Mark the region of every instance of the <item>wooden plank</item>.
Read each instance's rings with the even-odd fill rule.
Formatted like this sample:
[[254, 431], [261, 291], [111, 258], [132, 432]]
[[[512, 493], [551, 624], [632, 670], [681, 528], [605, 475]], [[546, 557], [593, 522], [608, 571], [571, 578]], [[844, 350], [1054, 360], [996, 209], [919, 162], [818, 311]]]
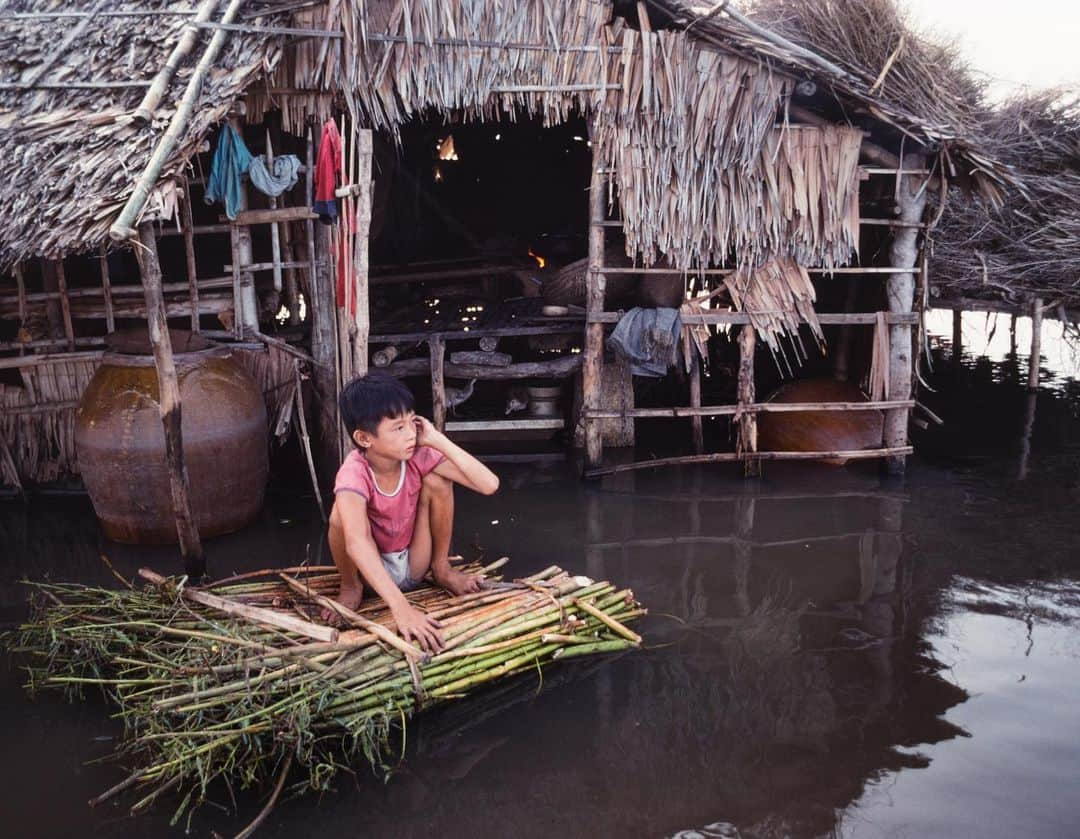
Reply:
[[[241, 226], [247, 226], [272, 223], [309, 220], [315, 220], [317, 216], [309, 207], [303, 206], [251, 210], [243, 210], [237, 213], [236, 218], [233, 224]], [[227, 217], [222, 215], [218, 217], [219, 222], [228, 222]]]
[[[430, 338], [437, 336], [447, 341], [462, 340], [472, 340], [489, 338], [560, 334], [580, 334], [583, 322], [579, 320], [571, 323], [563, 322], [541, 326], [488, 328], [470, 328], [467, 332], [461, 329], [424, 331], [401, 333], [384, 333], [371, 335], [369, 343], [396, 343], [401, 344], [425, 342]], [[620, 313], [607, 313], [613, 315], [609, 322], [614, 323], [619, 319]]]
[[[716, 311], [697, 314], [682, 314], [681, 319], [684, 324], [723, 324], [742, 325], [751, 323], [750, 316], [743, 312], [723, 311]], [[847, 324], [872, 325], [876, 323], [877, 313], [823, 313], [817, 315], [818, 322], [824, 325], [838, 325]], [[588, 323], [617, 323], [625, 313], [608, 311], [587, 314]], [[911, 312], [905, 313], [891, 313], [886, 313], [886, 320], [890, 325], [897, 324], [914, 325], [918, 323], [918, 314]]]
[[565, 421], [561, 418], [537, 418], [530, 419], [449, 421], [445, 425], [445, 431], [450, 432], [495, 431], [546, 430], [562, 430], [565, 426]]
[[752, 413], [795, 413], [813, 411], [830, 411], [845, 412], [871, 410], [884, 410], [914, 407], [916, 403], [914, 399], [898, 401], [830, 402], [777, 403], [773, 402], [743, 404], [660, 408], [636, 408], [623, 411], [611, 410], [599, 410], [592, 413], [592, 418], [605, 419], [628, 417], [639, 418], [671, 418], [733, 416], [741, 412]]
[[[443, 365], [443, 375], [454, 378], [498, 381], [537, 377], [564, 378], [577, 372], [582, 366], [582, 354], [570, 354], [554, 359], [541, 362], [525, 362], [502, 367], [493, 367], [485, 365], [463, 365], [448, 363]], [[397, 361], [382, 369], [398, 378], [424, 375], [432, 371], [430, 359], [420, 357]]]
[[77, 351], [73, 353], [67, 352], [40, 354], [9, 358], [0, 358], [0, 369], [15, 369], [27, 367], [45, 366], [51, 364], [64, 364], [73, 362], [92, 361], [100, 360], [103, 354], [101, 351]]
[[596, 477], [662, 466], [730, 462], [738, 462], [749, 458], [761, 461], [842, 459], [857, 460], [885, 458], [910, 455], [913, 451], [911, 446], [904, 447], [838, 451], [802, 452], [757, 452], [750, 454], [741, 454], [729, 452], [666, 458], [661, 458], [594, 469], [587, 472], [586, 477]]
[[[319, 625], [284, 613], [249, 604], [239, 603], [209, 592], [190, 586], [184, 586], [180, 591], [183, 597], [193, 602], [222, 612], [234, 617], [292, 632], [321, 642], [334, 643], [339, 639], [339, 632], [332, 627]], [[138, 572], [140, 577], [159, 587], [167, 585], [167, 579], [147, 568], [140, 568]]]
[[[690, 349], [691, 365], [689, 385], [689, 393], [691, 408], [701, 410], [701, 362], [695, 349]], [[691, 426], [693, 446], [696, 454], [702, 454], [704, 451], [702, 414], [696, 413], [691, 416]]]

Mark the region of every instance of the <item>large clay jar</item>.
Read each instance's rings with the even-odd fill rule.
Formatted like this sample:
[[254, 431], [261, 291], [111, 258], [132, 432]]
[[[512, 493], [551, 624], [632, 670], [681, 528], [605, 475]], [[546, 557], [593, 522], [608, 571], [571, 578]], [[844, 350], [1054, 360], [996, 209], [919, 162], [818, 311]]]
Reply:
[[[89, 383], [76, 409], [75, 438], [79, 469], [107, 538], [124, 543], [165, 543], [178, 541], [166, 463], [164, 433], [159, 411], [157, 375], [145, 331], [112, 336], [101, 364]], [[171, 332], [180, 391], [183, 451], [188, 473], [192, 508], [201, 536], [213, 536], [237, 530], [253, 520], [262, 506], [268, 473], [268, 439], [266, 409], [258, 386], [228, 347], [215, 346], [201, 337], [177, 330]]]
[[[856, 411], [830, 411], [764, 412], [757, 415], [758, 449], [764, 451], [820, 452], [848, 451], [877, 448], [882, 445], [883, 423], [883, 411], [871, 409]], [[765, 401], [779, 403], [865, 402], [867, 398], [854, 383], [836, 381], [830, 378], [809, 378], [785, 383]], [[843, 465], [848, 461], [844, 458], [822, 458], [823, 462], [835, 465]]]

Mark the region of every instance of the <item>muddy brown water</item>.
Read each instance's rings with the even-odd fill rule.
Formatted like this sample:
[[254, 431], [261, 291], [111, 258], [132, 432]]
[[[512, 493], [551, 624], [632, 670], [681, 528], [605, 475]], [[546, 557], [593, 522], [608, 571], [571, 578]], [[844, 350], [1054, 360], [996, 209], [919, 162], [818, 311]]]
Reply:
[[[647, 650], [547, 671], [436, 711], [410, 726], [405, 760], [387, 783], [362, 766], [328, 795], [283, 802], [257, 835], [469, 836], [894, 837], [1056, 837], [1080, 834], [1075, 778], [1080, 767], [1080, 464], [1080, 387], [1071, 379], [1053, 379], [1038, 397], [1032, 435], [1023, 440], [1031, 403], [1023, 387], [1024, 358], [937, 364], [939, 392], [926, 398], [948, 424], [925, 434], [904, 482], [884, 481], [871, 465], [844, 468], [770, 464], [762, 481], [745, 483], [731, 467], [658, 471], [583, 485], [569, 464], [499, 466], [504, 488], [494, 499], [459, 497], [458, 547], [512, 555], [511, 572], [524, 574], [552, 563], [631, 586], [652, 612], [640, 625]], [[119, 729], [99, 700], [71, 706], [54, 696], [24, 697], [19, 673], [7, 663], [0, 671], [0, 744], [0, 824], [5, 836], [180, 836], [185, 825], [170, 828], [168, 806], [133, 820], [121, 804], [90, 810], [84, 802], [124, 776], [120, 767], [89, 763], [107, 753]], [[169, 569], [172, 553], [104, 543], [84, 498], [0, 504], [0, 617], [10, 623], [23, 615], [21, 576], [108, 583], [99, 551], [128, 575], [141, 563]], [[285, 487], [272, 494], [257, 525], [209, 544], [211, 567], [222, 573], [318, 558], [320, 529], [309, 500]], [[236, 815], [205, 807], [191, 823], [192, 835], [234, 834], [259, 810], [260, 799], [243, 795]]]

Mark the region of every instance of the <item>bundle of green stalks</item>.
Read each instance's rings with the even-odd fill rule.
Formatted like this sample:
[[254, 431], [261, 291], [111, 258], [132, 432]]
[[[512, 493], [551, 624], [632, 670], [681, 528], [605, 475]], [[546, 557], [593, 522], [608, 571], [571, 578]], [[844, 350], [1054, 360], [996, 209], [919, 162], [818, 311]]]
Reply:
[[[179, 798], [174, 822], [206, 800], [216, 780], [228, 789], [274, 785], [267, 811], [290, 780], [293, 791], [327, 789], [338, 770], [349, 769], [362, 757], [376, 769], [387, 770], [404, 747], [405, 722], [414, 712], [461, 697], [490, 683], [561, 660], [625, 650], [640, 645], [642, 639], [625, 625], [646, 612], [627, 589], [570, 575], [556, 566], [520, 580], [504, 582], [498, 572], [506, 559], [487, 566], [464, 565], [462, 570], [486, 574], [487, 589], [458, 597], [427, 584], [406, 595], [411, 603], [441, 622], [445, 647], [431, 656], [401, 639], [383, 602], [375, 597], [353, 611], [331, 601], [340, 581], [333, 568], [301, 568], [258, 571], [197, 588], [144, 571], [139, 574], [151, 584], [116, 590], [34, 582], [33, 614], [20, 631], [15, 649], [30, 656], [28, 689], [58, 688], [77, 698], [89, 687], [101, 688], [117, 705], [126, 730], [115, 757], [132, 771], [128, 778], [90, 803], [94, 804], [135, 789], [134, 812], [142, 811], [167, 791]], [[335, 629], [321, 618], [330, 608], [337, 616]]]

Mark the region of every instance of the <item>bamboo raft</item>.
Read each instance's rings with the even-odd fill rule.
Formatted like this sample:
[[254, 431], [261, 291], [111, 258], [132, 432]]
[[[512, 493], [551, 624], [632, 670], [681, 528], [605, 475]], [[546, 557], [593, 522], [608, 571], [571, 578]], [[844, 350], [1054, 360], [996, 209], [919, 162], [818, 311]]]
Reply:
[[[115, 590], [68, 584], [33, 583], [32, 613], [11, 648], [30, 655], [28, 690], [59, 689], [80, 699], [88, 686], [101, 689], [117, 706], [125, 731], [114, 758], [132, 771], [127, 778], [89, 803], [94, 806], [132, 789], [139, 790], [131, 812], [142, 812], [167, 791], [179, 798], [174, 821], [195, 810], [210, 794], [211, 782], [222, 782], [230, 788], [273, 787], [266, 807], [252, 827], [266, 817], [292, 773], [307, 773], [294, 789], [327, 790], [336, 772], [363, 758], [376, 770], [390, 771], [396, 733], [403, 753], [405, 723], [413, 714], [522, 673], [539, 673], [552, 662], [637, 648], [643, 640], [625, 624], [647, 613], [629, 590], [569, 574], [556, 566], [510, 583], [501, 579], [505, 558], [489, 565], [461, 564], [462, 571], [485, 574], [488, 589], [457, 597], [428, 584], [406, 594], [410, 603], [441, 621], [445, 647], [431, 656], [397, 636], [389, 611], [379, 598], [366, 600], [354, 612], [329, 600], [337, 592], [338, 575], [332, 567], [272, 569], [235, 576], [196, 589], [144, 569], [138, 573], [150, 584]], [[328, 625], [320, 616], [330, 606], [341, 616], [340, 628]]]

